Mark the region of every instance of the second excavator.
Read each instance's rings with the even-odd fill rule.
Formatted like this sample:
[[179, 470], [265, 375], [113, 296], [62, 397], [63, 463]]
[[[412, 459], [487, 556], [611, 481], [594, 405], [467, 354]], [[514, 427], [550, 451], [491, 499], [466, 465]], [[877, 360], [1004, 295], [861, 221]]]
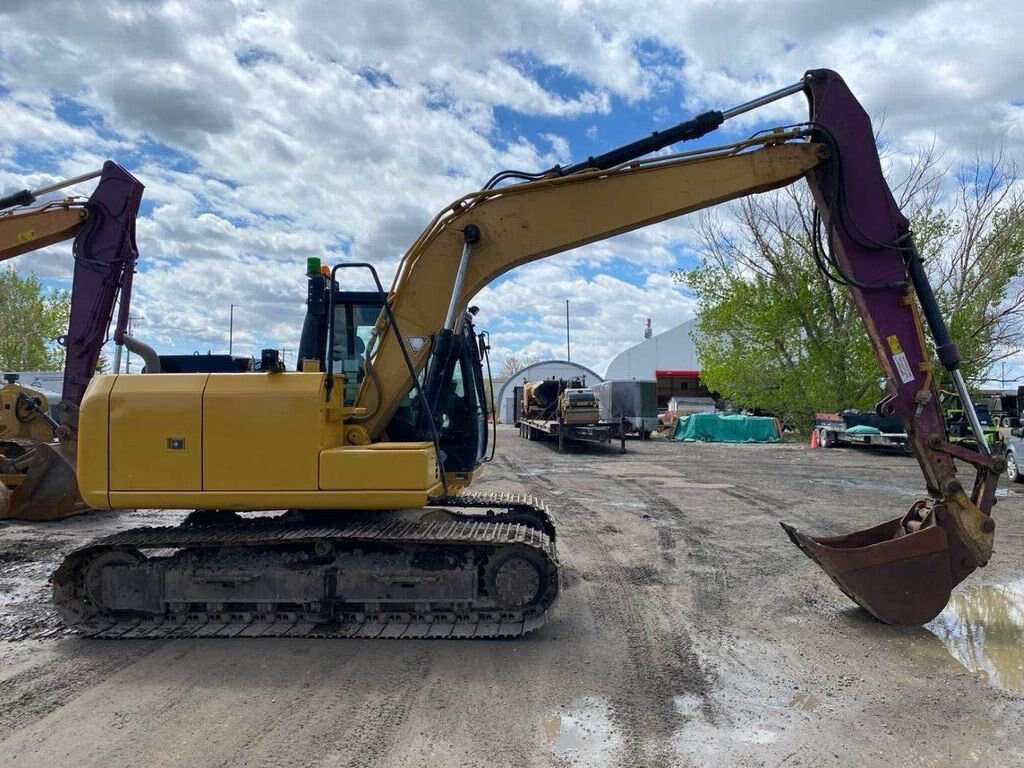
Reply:
[[[67, 623], [88, 635], [100, 637], [256, 636], [485, 637], [522, 635], [544, 623], [558, 595], [557, 530], [544, 505], [528, 497], [466, 493], [491, 449], [484, 393], [485, 337], [476, 331], [471, 300], [486, 284], [514, 267], [683, 214], [806, 179], [815, 197], [824, 234], [818, 252], [821, 270], [849, 288], [866, 326], [888, 389], [878, 412], [902, 419], [930, 495], [882, 526], [840, 537], [813, 538], [787, 527], [788, 534], [852, 599], [883, 621], [898, 624], [924, 623], [940, 612], [955, 585], [991, 557], [994, 526], [991, 511], [1001, 459], [948, 441], [921, 316], [932, 332], [939, 361], [970, 404], [950, 339], [904, 218], [884, 179], [869, 118], [839, 75], [814, 69], [794, 85], [724, 112], [714, 111], [600, 156], [533, 174], [508, 170], [440, 212], [406, 253], [388, 292], [370, 264], [308, 265], [308, 298], [297, 371], [285, 371], [270, 351], [259, 373], [95, 377], [80, 411], [78, 477], [84, 499], [95, 508], [195, 509], [181, 525], [121, 532], [71, 553], [53, 576], [55, 603]], [[675, 143], [705, 135], [730, 118], [800, 91], [810, 101], [810, 120], [723, 146], [651, 156]], [[970, 490], [957, 479], [954, 457], [978, 471]], [[349, 291], [357, 271], [370, 273], [377, 290]]]
[[[0, 389], [0, 517], [27, 520], [59, 519], [88, 509], [78, 494], [75, 474], [78, 407], [95, 370], [117, 307], [113, 337], [116, 347], [114, 368], [119, 370], [121, 346], [142, 349], [127, 333], [133, 279], [138, 253], [135, 241], [135, 223], [144, 188], [142, 184], [118, 164], [107, 161], [101, 169], [34, 190], [23, 190], [0, 199], [0, 262], [73, 238], [74, 265], [68, 332], [57, 341], [66, 349], [61, 399], [51, 407], [44, 394], [19, 384], [13, 374]], [[36, 204], [42, 196], [95, 179], [97, 184], [88, 199], [73, 196]]]

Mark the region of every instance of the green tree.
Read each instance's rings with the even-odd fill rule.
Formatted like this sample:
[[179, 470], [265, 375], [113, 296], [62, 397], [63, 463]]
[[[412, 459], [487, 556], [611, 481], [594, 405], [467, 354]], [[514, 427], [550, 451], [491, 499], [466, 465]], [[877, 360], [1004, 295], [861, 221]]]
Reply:
[[[700, 302], [697, 345], [704, 383], [735, 402], [769, 409], [804, 427], [810, 423], [814, 412], [872, 407], [883, 393], [883, 382], [867, 336], [847, 288], [831, 283], [816, 267], [812, 249], [813, 203], [806, 188], [794, 185], [779, 191], [743, 199], [722, 214], [711, 211], [701, 217], [698, 227], [698, 267], [673, 273], [675, 278], [691, 287]], [[1024, 198], [1016, 183], [1016, 169], [1002, 154], [954, 169], [942, 166], [931, 149], [915, 157], [894, 190], [899, 205], [912, 221], [915, 235], [952, 334], [962, 350], [964, 374], [970, 379], [982, 379], [995, 362], [1013, 353], [1024, 336], [1024, 282], [1021, 277], [1024, 246]], [[955, 178], [953, 195], [948, 193], [948, 178]]]
[[0, 269], [0, 368], [7, 371], [28, 370], [59, 370], [63, 365], [64, 353], [55, 340], [66, 332], [70, 313], [70, 294], [66, 291], [46, 292], [38, 279], [33, 275], [21, 277], [12, 268]]

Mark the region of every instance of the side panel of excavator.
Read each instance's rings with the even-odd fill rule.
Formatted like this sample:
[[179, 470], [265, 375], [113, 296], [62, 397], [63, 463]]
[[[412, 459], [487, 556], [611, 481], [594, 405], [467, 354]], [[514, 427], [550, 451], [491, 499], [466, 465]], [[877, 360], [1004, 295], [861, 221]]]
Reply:
[[308, 509], [381, 509], [425, 505], [428, 497], [443, 491], [434, 449], [430, 442], [382, 443], [366, 446], [342, 446], [344, 409], [326, 402], [322, 373], [280, 372], [269, 374], [164, 374], [156, 376], [96, 376], [83, 401], [80, 416], [83, 438], [78, 464], [79, 483], [84, 500], [95, 508], [186, 508], [264, 510], [297, 507]]

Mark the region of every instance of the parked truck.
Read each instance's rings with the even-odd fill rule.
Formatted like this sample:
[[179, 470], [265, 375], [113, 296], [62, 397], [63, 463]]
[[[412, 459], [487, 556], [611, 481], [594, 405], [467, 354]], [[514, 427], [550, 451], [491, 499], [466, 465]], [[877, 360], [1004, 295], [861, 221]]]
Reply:
[[[973, 433], [968, 418], [960, 404], [959, 399], [953, 398], [951, 406], [946, 409], [945, 414], [947, 431], [950, 442], [955, 443], [967, 442], [975, 445], [977, 441]], [[1003, 439], [1000, 433], [999, 421], [993, 419], [988, 405], [980, 403], [974, 403], [974, 408], [979, 422], [983, 429], [985, 439], [988, 443], [997, 453], [1001, 451]]]
[[1001, 389], [997, 391], [989, 391], [982, 394], [981, 399], [988, 409], [993, 425], [1007, 429], [1018, 428], [1022, 426], [1022, 408], [1024, 408], [1024, 384], [1014, 389]]

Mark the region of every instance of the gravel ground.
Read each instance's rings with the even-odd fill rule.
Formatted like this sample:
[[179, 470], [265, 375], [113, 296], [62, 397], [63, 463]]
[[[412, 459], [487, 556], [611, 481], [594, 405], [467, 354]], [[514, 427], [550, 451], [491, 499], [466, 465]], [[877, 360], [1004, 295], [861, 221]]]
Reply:
[[879, 624], [855, 607], [786, 538], [776, 522], [786, 520], [811, 533], [841, 532], [897, 516], [924, 488], [915, 462], [908, 457], [845, 449], [811, 451], [802, 445], [736, 446], [630, 442], [627, 456], [598, 446], [560, 457], [550, 444], [527, 442], [503, 427], [496, 460], [475, 490], [524, 490], [547, 500], [558, 524], [564, 588], [551, 623], [532, 635], [515, 641], [208, 640], [95, 641], [62, 634], [47, 605], [47, 576], [65, 552], [97, 536], [161, 519], [153, 513], [98, 513], [53, 525], [0, 524], [0, 635], [15, 639], [0, 643], [0, 766], [549, 766], [757, 766], [1024, 765], [1024, 485], [1000, 491], [995, 559], [958, 589], [951, 606], [929, 628], [897, 629]]

